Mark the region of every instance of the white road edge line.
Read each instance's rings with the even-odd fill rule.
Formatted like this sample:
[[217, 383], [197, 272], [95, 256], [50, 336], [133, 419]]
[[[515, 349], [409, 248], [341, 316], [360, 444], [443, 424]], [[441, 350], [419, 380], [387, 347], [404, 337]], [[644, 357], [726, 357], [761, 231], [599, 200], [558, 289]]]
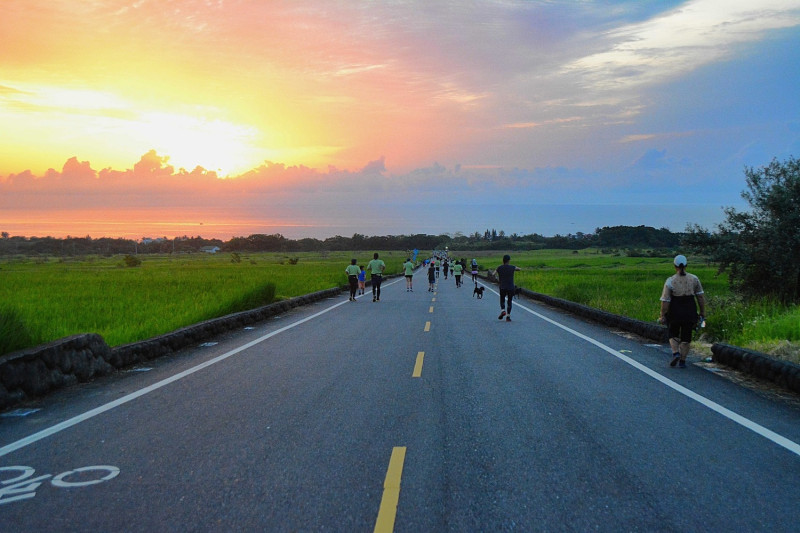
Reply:
[[113, 401], [81, 414], [7, 445], [0, 447], [0, 457], [1, 457], [55, 434], [138, 398], [222, 361], [254, 346], [268, 339], [320, 316], [342, 305], [349, 304], [349, 301], [345, 300], [321, 311], [276, 330], [232, 350], [196, 366]]
[[[673, 381], [668, 378], [598, 341], [534, 311], [515, 301], [514, 305], [559, 328], [598, 347], [665, 385], [736, 423], [775, 443], [800, 457], [800, 444], [778, 434], [737, 413], [732, 411], [709, 399]], [[499, 293], [486, 286], [488, 290], [499, 297]]]

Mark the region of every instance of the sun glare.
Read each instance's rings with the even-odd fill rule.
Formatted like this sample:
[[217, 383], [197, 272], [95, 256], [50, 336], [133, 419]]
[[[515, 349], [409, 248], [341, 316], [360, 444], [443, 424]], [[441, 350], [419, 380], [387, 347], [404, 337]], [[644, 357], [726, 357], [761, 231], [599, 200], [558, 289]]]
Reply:
[[141, 137], [148, 140], [159, 154], [169, 156], [170, 163], [177, 168], [193, 169], [198, 166], [217, 173], [222, 176], [243, 172], [257, 165], [263, 158], [260, 151], [253, 145], [259, 134], [257, 128], [238, 125], [219, 120], [209, 120], [199, 117], [165, 113], [151, 112], [143, 114], [138, 122], [133, 126]]
[[[110, 92], [52, 86], [16, 84], [21, 90], [5, 99], [16, 101], [17, 105], [0, 110], [0, 118], [17, 118], [26, 124], [24, 112], [39, 112], [37, 127], [28, 131], [18, 130], [18, 143], [22, 146], [29, 144], [49, 145], [52, 153], [60, 152], [63, 157], [77, 156], [99, 164], [108, 164], [106, 157], [112, 152], [118, 161], [133, 161], [153, 148], [160, 155], [168, 157], [172, 166], [190, 171], [199, 166], [216, 173], [221, 177], [243, 173], [259, 165], [265, 160], [282, 155], [276, 151], [260, 148], [273, 140], [264, 138], [265, 132], [257, 127], [232, 123], [221, 118], [226, 110], [214, 108], [200, 108], [170, 112], [142, 108], [136, 103]], [[76, 138], [74, 131], [82, 131], [82, 138]], [[52, 166], [59, 162], [47, 161]]]

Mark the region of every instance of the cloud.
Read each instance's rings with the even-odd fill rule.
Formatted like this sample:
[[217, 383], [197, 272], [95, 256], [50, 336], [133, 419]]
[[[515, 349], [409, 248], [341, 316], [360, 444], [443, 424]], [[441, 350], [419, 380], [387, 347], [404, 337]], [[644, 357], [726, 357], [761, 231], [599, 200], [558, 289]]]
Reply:
[[601, 90], [618, 90], [670, 80], [705, 65], [732, 56], [736, 46], [763, 39], [769, 31], [800, 25], [800, 8], [795, 0], [762, 0], [756, 3], [749, 0], [693, 0], [660, 16], [641, 22], [624, 26], [606, 33], [602, 38], [608, 43], [605, 50], [578, 59], [565, 66], [564, 73], [581, 75], [585, 87]]

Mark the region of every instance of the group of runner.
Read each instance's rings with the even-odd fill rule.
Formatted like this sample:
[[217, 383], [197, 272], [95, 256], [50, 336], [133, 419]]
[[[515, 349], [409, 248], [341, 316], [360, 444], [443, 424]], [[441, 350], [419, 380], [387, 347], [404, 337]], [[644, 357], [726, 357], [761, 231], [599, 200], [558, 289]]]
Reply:
[[357, 266], [357, 259], [353, 258], [350, 265], [346, 266], [345, 273], [347, 273], [350, 292], [349, 301], [356, 302], [356, 295], [365, 295], [366, 279], [367, 270], [370, 273], [373, 296], [373, 302], [379, 301], [380, 299], [382, 277], [386, 267], [385, 262], [379, 258], [377, 251], [365, 269], [364, 265]]
[[[434, 290], [436, 282], [442, 271], [445, 280], [448, 279], [448, 274], [453, 277], [457, 288], [462, 287], [462, 276], [467, 267], [465, 259], [451, 261], [447, 256], [435, 256], [428, 260], [424, 261], [427, 266], [429, 286], [429, 292]], [[477, 261], [473, 258], [473, 280], [477, 275]]]
[[[673, 261], [677, 273], [665, 282], [661, 297], [661, 315], [658, 322], [666, 324], [669, 330], [669, 341], [673, 354], [670, 366], [684, 368], [692, 337], [692, 332], [698, 323], [704, 325], [705, 305], [704, 291], [698, 277], [686, 272], [687, 258], [679, 254]], [[357, 260], [353, 259], [345, 270], [350, 284], [350, 301], [356, 301], [356, 293], [364, 295], [367, 270], [370, 274], [374, 302], [380, 301], [382, 276], [387, 266], [376, 251], [366, 267], [357, 265]], [[501, 313], [497, 316], [499, 320], [511, 321], [512, 302], [516, 291], [514, 275], [520, 268], [510, 264], [510, 257], [507, 253], [503, 258], [503, 264], [497, 267], [494, 272], [498, 280]], [[436, 255], [423, 263], [427, 268], [429, 286], [428, 292], [435, 291], [436, 283], [442, 271], [446, 281], [449, 273], [454, 276], [457, 289], [462, 286], [461, 278], [466, 266], [466, 260], [452, 261], [445, 255]], [[415, 265], [411, 258], [407, 258], [403, 266], [407, 292], [413, 292], [413, 277]], [[477, 262], [474, 258], [470, 264], [474, 282], [477, 278], [478, 268]]]

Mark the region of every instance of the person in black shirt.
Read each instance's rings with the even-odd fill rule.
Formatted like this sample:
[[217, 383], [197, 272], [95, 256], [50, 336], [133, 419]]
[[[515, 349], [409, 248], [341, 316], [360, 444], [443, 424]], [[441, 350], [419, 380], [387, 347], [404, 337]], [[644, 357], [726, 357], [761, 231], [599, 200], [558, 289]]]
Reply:
[[500, 302], [501, 312], [497, 319], [501, 320], [505, 317], [507, 322], [511, 322], [510, 316], [512, 308], [512, 301], [515, 290], [514, 276], [515, 272], [522, 269], [510, 264], [510, 256], [507, 254], [503, 256], [503, 264], [497, 268], [495, 272], [498, 278], [499, 282]]

